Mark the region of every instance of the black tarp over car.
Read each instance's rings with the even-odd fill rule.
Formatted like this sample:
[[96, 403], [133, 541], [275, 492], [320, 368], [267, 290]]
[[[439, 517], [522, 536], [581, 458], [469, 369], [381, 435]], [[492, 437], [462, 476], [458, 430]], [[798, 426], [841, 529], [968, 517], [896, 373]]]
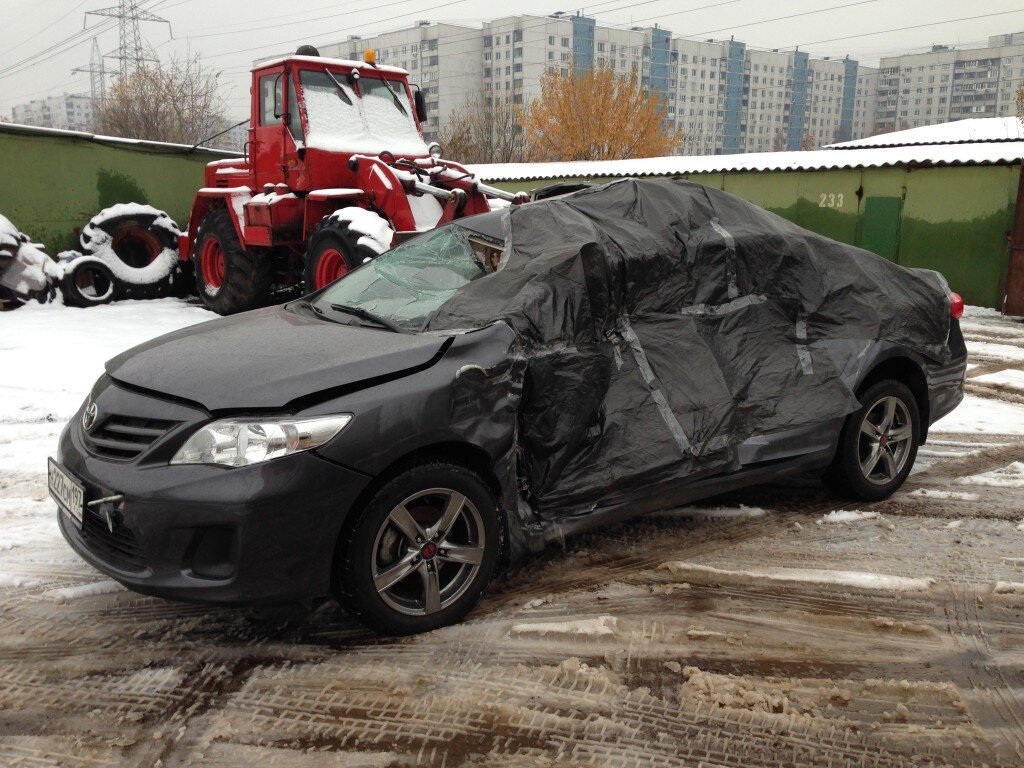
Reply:
[[[852, 390], [869, 347], [879, 341], [904, 345], [937, 362], [949, 361], [948, 336], [948, 289], [938, 272], [902, 268], [866, 251], [819, 236], [727, 193], [683, 180], [623, 180], [568, 196], [514, 207], [505, 214], [506, 239], [500, 270], [464, 286], [431, 317], [427, 330], [467, 329], [503, 319], [516, 334], [523, 373], [517, 430], [520, 489], [538, 515], [549, 520], [587, 512], [597, 491], [604, 506], [669, 481], [739, 468], [738, 445], [752, 437], [840, 419], [859, 407]], [[496, 388], [510, 385], [508, 376], [491, 384]]]

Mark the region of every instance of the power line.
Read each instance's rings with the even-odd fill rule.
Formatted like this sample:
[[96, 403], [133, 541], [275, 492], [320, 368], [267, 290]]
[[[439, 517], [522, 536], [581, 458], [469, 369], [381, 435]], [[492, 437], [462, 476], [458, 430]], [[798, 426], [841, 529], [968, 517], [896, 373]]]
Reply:
[[119, 28], [119, 47], [115, 57], [120, 61], [120, 78], [125, 79], [131, 74], [144, 67], [147, 62], [157, 63], [156, 59], [147, 53], [143, 44], [140, 27], [140, 21], [146, 21], [171, 24], [167, 20], [141, 8], [139, 0], [120, 0], [120, 5], [86, 12], [86, 16], [93, 15], [117, 19]]
[[810, 42], [788, 47], [804, 47], [874, 35], [906, 31], [948, 24], [1020, 13], [1024, 13], [1024, 9], [1017, 9], [1008, 11], [976, 15], [936, 22], [926, 23], [897, 28], [890, 28], [879, 31], [845, 36]]

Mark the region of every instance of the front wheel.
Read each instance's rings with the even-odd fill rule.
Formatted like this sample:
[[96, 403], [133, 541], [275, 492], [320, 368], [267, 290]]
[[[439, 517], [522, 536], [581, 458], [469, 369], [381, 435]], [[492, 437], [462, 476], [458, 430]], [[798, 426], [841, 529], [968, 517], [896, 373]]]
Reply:
[[874, 384], [858, 396], [863, 406], [847, 418], [841, 434], [834, 462], [825, 476], [830, 485], [843, 494], [865, 501], [878, 501], [889, 497], [901, 486], [912, 469], [917, 453], [921, 430], [919, 408], [915, 397], [907, 386], [895, 380], [885, 380]]
[[307, 292], [318, 290], [348, 274], [352, 270], [390, 248], [394, 233], [386, 219], [372, 211], [356, 207], [342, 209], [324, 218], [314, 229], [310, 235], [305, 258], [304, 278]]
[[494, 572], [501, 547], [502, 528], [492, 494], [482, 479], [469, 469], [445, 462], [435, 462], [407, 469], [382, 487], [341, 537], [336, 564], [336, 586], [343, 605], [369, 627], [389, 635], [413, 634], [457, 622], [474, 606]]

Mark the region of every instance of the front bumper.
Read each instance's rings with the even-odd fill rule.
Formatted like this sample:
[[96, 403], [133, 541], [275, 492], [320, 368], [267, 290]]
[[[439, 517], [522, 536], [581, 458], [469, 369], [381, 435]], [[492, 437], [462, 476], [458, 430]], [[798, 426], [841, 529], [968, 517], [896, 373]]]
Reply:
[[307, 452], [243, 468], [112, 461], [94, 456], [84, 445], [77, 415], [62, 432], [57, 459], [84, 484], [86, 502], [123, 494], [123, 501], [107, 502], [87, 511], [82, 527], [63, 510], [58, 512], [60, 529], [71, 547], [91, 565], [133, 590], [172, 599], [235, 604], [300, 600], [330, 594], [334, 550], [342, 525], [352, 505], [371, 478]]

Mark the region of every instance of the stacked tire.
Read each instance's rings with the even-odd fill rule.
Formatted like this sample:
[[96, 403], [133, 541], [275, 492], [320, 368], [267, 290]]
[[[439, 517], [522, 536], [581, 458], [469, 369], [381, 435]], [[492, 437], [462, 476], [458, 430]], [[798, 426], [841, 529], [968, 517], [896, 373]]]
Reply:
[[60, 287], [67, 306], [90, 307], [126, 299], [146, 299], [187, 296], [193, 288], [192, 267], [177, 260], [179, 229], [165, 212], [143, 205], [128, 204], [106, 209], [91, 220], [83, 230], [80, 239], [82, 252], [65, 255], [65, 271]]

